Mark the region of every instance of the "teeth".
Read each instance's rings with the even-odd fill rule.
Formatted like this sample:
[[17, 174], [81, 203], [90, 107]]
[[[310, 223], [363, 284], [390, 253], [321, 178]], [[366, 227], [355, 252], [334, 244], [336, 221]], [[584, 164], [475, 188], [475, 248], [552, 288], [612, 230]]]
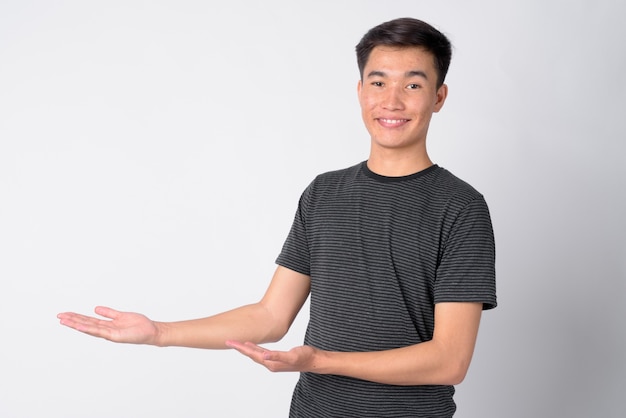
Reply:
[[390, 124], [397, 124], [402, 123], [407, 121], [406, 119], [402, 119], [398, 120], [394, 119], [381, 119], [382, 122]]

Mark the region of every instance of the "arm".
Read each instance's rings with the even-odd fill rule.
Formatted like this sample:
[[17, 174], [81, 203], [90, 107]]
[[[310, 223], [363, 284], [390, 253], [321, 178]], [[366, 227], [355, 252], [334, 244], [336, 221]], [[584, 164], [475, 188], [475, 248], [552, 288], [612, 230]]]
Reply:
[[469, 367], [475, 344], [482, 310], [482, 303], [440, 303], [435, 306], [435, 328], [432, 341], [395, 349], [373, 352], [328, 352], [305, 346], [295, 348], [287, 352], [267, 351], [253, 344], [242, 344], [229, 341], [229, 345], [273, 371], [300, 371], [347, 376], [386, 384], [403, 385], [427, 385], [434, 384], [455, 385], [463, 380]]
[[307, 298], [310, 287], [310, 280], [307, 276], [279, 266], [276, 270], [264, 297], [258, 302], [205, 318], [175, 322], [160, 322], [152, 321], [140, 314], [116, 311], [109, 308], [97, 307], [95, 312], [111, 320], [105, 320], [72, 313], [64, 313], [57, 315], [62, 324], [87, 334], [117, 342], [154, 345], [159, 346], [181, 346], [199, 348], [226, 348], [225, 342], [228, 338], [261, 343], [276, 341], [284, 336]]
[[240, 307], [220, 314], [205, 318], [180, 322], [158, 323], [160, 331], [157, 345], [164, 346], [181, 346], [201, 348], [226, 348], [225, 341], [231, 339], [239, 339], [262, 343], [278, 341], [285, 335], [309, 294], [310, 282], [309, 277], [280, 266], [276, 270], [271, 282], [263, 298], [257, 303]]

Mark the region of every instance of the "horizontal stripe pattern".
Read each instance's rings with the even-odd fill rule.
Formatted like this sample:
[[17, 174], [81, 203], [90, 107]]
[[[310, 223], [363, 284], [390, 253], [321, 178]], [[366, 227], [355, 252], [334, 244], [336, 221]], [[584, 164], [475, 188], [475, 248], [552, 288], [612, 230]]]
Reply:
[[[448, 171], [436, 165], [410, 176], [389, 178], [372, 173], [364, 162], [347, 169], [326, 173], [317, 177], [302, 194], [291, 230], [276, 263], [311, 276], [310, 318], [305, 337], [305, 344], [332, 351], [375, 351], [400, 347], [431, 340], [434, 328], [434, 304], [442, 302], [481, 302], [486, 310], [496, 306], [493, 232], [487, 204], [480, 193]], [[294, 393], [291, 417], [403, 417], [412, 416], [449, 417], [454, 413], [453, 388], [446, 386], [423, 386], [401, 387], [379, 384], [338, 376], [326, 376], [303, 373]]]

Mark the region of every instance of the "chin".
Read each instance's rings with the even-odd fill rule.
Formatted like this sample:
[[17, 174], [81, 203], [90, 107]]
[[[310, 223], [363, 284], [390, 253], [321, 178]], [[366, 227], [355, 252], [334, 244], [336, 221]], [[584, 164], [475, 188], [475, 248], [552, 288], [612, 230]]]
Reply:
[[411, 148], [417, 144], [413, 143], [396, 139], [395, 140], [391, 139], [383, 140], [373, 140], [373, 145], [380, 148], [387, 149], [398, 149]]

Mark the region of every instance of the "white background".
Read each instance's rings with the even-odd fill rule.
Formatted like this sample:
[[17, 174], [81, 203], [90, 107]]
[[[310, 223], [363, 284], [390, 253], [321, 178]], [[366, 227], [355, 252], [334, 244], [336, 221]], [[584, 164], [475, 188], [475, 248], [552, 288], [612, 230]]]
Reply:
[[[204, 316], [259, 299], [267, 284], [302, 191], [315, 174], [366, 160], [369, 145], [356, 98], [357, 70], [353, 47], [370, 27], [394, 17], [412, 16], [427, 20], [449, 36], [455, 47], [448, 83], [451, 91], [443, 111], [434, 117], [428, 142], [432, 159], [480, 189], [490, 205], [496, 235], [499, 308], [484, 314], [473, 364], [465, 381], [457, 387], [458, 417], [624, 417], [623, 391], [626, 386], [626, 282], [624, 130], [626, 91], [625, 8], [618, 0], [538, 1], [295, 1], [4, 1], [0, 2], [0, 417], [286, 417], [296, 374], [272, 374], [233, 352], [118, 345], [78, 333], [57, 324], [56, 313], [68, 310], [89, 313], [98, 304], [145, 313], [156, 320], [176, 320]], [[286, 339], [275, 346], [286, 349], [301, 343], [307, 318], [304, 311]]]

